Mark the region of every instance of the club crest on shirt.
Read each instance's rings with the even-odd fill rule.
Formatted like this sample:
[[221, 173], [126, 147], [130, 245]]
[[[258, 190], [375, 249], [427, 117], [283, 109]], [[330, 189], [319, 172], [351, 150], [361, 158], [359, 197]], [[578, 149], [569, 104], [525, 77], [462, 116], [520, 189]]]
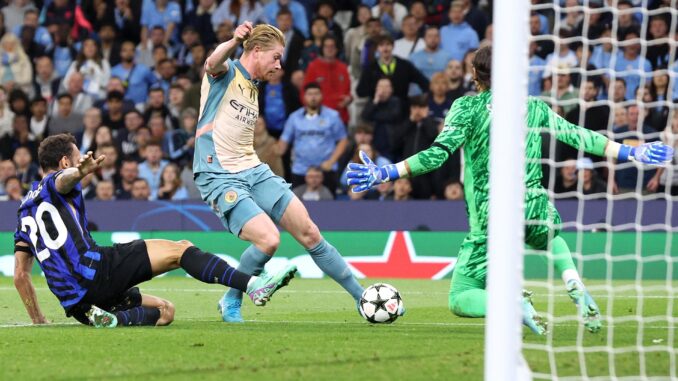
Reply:
[[234, 203], [237, 199], [238, 196], [236, 192], [232, 190], [227, 192], [226, 193], [224, 197], [224, 198], [227, 203]]

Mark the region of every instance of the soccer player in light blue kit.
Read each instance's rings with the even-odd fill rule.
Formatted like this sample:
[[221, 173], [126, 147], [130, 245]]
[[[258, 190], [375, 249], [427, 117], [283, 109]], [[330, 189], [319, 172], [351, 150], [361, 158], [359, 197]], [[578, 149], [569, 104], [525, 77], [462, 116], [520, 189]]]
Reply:
[[[248, 274], [259, 274], [278, 247], [281, 239], [276, 224], [281, 225], [305, 248], [319, 268], [343, 287], [358, 302], [363, 290], [336, 249], [323, 238], [303, 205], [283, 179], [273, 174], [268, 165], [260, 162], [253, 147], [254, 127], [259, 116], [257, 81], [268, 79], [280, 70], [285, 42], [283, 33], [271, 25], [252, 26], [251, 22], [246, 22], [236, 28], [233, 39], [219, 45], [206, 60], [201, 92], [200, 119], [197, 127], [193, 170], [196, 184], [204, 201], [212, 207], [228, 231], [252, 243], [242, 254], [238, 270]], [[242, 322], [241, 309], [242, 292], [232, 289], [218, 302], [224, 322]], [[244, 52], [239, 60], [228, 59], [242, 42]]]

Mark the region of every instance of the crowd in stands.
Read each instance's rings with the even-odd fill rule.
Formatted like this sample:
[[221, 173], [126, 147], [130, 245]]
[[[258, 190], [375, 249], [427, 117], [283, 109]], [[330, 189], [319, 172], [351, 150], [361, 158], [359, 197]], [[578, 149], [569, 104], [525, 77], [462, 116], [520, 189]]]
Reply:
[[[471, 65], [476, 48], [492, 44], [492, 0], [0, 0], [0, 200], [19, 200], [33, 182], [41, 178], [36, 151], [43, 137], [59, 133], [73, 133], [81, 152], [107, 156], [100, 170], [82, 181], [84, 198], [100, 200], [172, 200], [199, 199], [191, 170], [205, 59], [219, 43], [230, 39], [236, 26], [245, 21], [276, 25], [286, 37], [282, 71], [259, 87], [260, 117], [255, 129], [255, 149], [259, 157], [293, 185], [293, 190], [302, 200], [355, 200], [464, 199], [464, 158], [458, 150], [441, 169], [420, 177], [384, 184], [372, 191], [355, 195], [346, 188], [344, 168], [363, 150], [379, 165], [397, 162], [431, 145], [442, 127], [447, 111], [458, 97], [476, 94]], [[563, 118], [626, 144], [660, 140], [678, 147], [678, 111], [674, 112], [674, 102], [678, 102], [677, 21], [669, 0], [532, 0], [529, 85], [529, 94], [549, 102]], [[678, 194], [678, 157], [664, 170], [642, 170], [631, 164], [612, 165], [561, 144], [546, 130], [543, 135], [544, 185], [562, 197], [633, 192]]]

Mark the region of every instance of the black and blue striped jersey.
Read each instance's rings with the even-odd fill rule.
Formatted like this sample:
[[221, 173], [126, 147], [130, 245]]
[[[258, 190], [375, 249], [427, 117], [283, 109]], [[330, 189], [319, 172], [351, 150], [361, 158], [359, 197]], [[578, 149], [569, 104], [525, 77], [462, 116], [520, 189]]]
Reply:
[[63, 195], [57, 191], [55, 182], [61, 171], [48, 174], [39, 182], [33, 182], [31, 189], [23, 199], [18, 211], [18, 223], [14, 238], [15, 242], [24, 242], [29, 245], [32, 253], [38, 260], [40, 267], [44, 273], [50, 290], [56, 295], [63, 307], [67, 309], [76, 304], [84, 297], [93, 281], [99, 267], [101, 255], [97, 250], [97, 246], [87, 229], [87, 217], [79, 182], [69, 194]]

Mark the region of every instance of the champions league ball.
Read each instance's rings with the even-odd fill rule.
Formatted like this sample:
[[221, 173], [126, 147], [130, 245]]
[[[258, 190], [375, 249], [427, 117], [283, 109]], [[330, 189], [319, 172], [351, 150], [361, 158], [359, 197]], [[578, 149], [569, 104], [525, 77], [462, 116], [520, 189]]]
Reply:
[[369, 323], [392, 323], [399, 317], [399, 313], [403, 307], [403, 303], [399, 293], [393, 286], [383, 283], [377, 283], [366, 288], [361, 297], [360, 304], [360, 313]]

